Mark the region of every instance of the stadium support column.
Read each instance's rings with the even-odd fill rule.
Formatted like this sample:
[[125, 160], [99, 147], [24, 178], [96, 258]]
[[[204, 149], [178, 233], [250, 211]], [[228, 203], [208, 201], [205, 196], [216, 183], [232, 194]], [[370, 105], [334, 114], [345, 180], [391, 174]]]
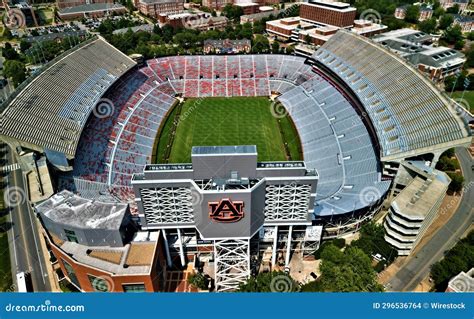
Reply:
[[250, 274], [250, 246], [249, 239], [227, 239], [225, 240], [216, 240], [214, 243], [215, 265], [215, 286], [217, 292], [232, 291], [238, 289], [239, 285], [246, 282]]
[[165, 229], [160, 230], [162, 231], [164, 242], [165, 251], [167, 262], [168, 267], [172, 267], [172, 262], [169, 249], [169, 244], [167, 238], [166, 232]]
[[273, 247], [272, 252], [272, 267], [275, 266], [276, 262], [277, 253], [278, 235], [278, 226], [275, 226], [274, 235]]
[[185, 259], [183, 245], [181, 234], [181, 230], [179, 229], [177, 229], [178, 237], [179, 250], [180, 256], [181, 265], [184, 267], [185, 265]]
[[289, 229], [287, 243], [287, 248], [285, 262], [285, 267], [289, 267], [290, 258], [292, 242], [292, 232], [293, 226], [291, 225], [290, 224]]

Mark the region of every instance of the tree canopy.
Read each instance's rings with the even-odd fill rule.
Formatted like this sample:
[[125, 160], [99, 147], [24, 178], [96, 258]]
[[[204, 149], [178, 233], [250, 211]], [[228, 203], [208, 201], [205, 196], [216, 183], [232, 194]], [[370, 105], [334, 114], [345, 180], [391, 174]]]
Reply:
[[280, 271], [275, 271], [271, 272], [259, 273], [256, 277], [251, 276], [246, 283], [241, 285], [239, 288], [239, 292], [295, 292], [299, 291], [299, 284], [290, 277], [287, 273]]

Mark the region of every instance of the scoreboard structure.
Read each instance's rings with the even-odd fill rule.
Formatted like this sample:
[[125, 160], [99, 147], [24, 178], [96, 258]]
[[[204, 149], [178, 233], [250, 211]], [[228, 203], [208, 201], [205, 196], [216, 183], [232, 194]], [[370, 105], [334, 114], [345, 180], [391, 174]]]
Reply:
[[252, 270], [251, 261], [262, 257], [262, 252], [271, 251], [271, 264], [275, 265], [277, 261], [277, 251], [284, 251], [284, 265], [288, 267], [291, 253], [297, 248], [310, 254], [318, 247], [320, 238], [313, 236], [312, 216], [314, 209], [318, 176], [315, 170], [308, 170], [303, 161], [273, 162], [258, 162], [256, 145], [248, 146], [201, 146], [192, 148], [192, 163], [178, 164], [161, 164], [147, 165], [142, 174], [134, 174], [132, 181], [142, 229], [147, 230], [160, 230], [164, 237], [165, 251], [169, 267], [173, 265], [173, 252], [179, 257], [182, 266], [186, 266], [186, 257], [208, 253], [209, 265], [213, 265], [216, 291], [233, 290], [246, 281]]

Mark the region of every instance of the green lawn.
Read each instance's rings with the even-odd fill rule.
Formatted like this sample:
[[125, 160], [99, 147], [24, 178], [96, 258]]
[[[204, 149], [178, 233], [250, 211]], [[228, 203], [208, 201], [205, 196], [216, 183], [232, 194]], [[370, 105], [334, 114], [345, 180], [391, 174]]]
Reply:
[[[474, 111], [474, 91], [466, 91], [463, 98], [468, 104], [470, 109], [470, 112], [473, 113]], [[461, 91], [457, 91], [453, 93], [452, 97], [453, 99], [460, 98], [461, 98], [463, 92]], [[450, 93], [451, 92], [447, 92], [448, 96]], [[467, 105], [462, 105], [465, 107], [467, 107]]]
[[162, 128], [157, 147], [158, 154], [155, 158], [160, 163], [165, 163], [166, 146], [170, 144], [172, 135], [173, 123], [178, 123], [172, 144], [168, 161], [170, 163], [186, 163], [191, 161], [191, 146], [251, 145], [257, 145], [258, 161], [283, 161], [288, 160], [284, 145], [284, 139], [287, 143], [289, 152], [292, 160], [301, 160], [301, 148], [299, 138], [289, 118], [283, 118], [279, 123], [277, 118], [272, 116], [271, 107], [271, 101], [265, 97], [234, 97], [225, 98], [187, 99], [182, 106], [178, 121], [175, 120], [176, 110], [172, 112]]

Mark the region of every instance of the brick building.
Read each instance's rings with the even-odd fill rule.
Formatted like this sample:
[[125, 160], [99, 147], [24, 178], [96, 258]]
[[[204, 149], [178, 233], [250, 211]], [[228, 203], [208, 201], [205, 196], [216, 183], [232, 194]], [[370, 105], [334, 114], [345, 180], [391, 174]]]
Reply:
[[43, 234], [49, 247], [57, 261], [53, 263], [53, 268], [58, 273], [62, 273], [66, 279], [78, 289], [84, 292], [152, 292], [162, 290], [166, 271], [165, 259], [162, 252], [159, 232], [137, 231], [137, 226], [132, 220], [128, 204], [102, 202], [85, 199], [67, 191], [62, 191], [44, 202], [36, 206], [36, 211], [40, 216], [43, 228]]
[[114, 4], [114, 0], [57, 0], [57, 6], [59, 9], [63, 9], [68, 8], [80, 6], [88, 4], [101, 3], [103, 3]]
[[158, 18], [161, 13], [178, 13], [184, 10], [184, 0], [134, 0], [135, 6], [141, 13], [149, 17]]
[[209, 8], [216, 10], [219, 10], [223, 8], [228, 4], [232, 4], [235, 2], [232, 0], [202, 0], [202, 5]]
[[259, 12], [260, 11], [259, 9], [260, 5], [258, 3], [252, 2], [249, 2], [245, 3], [236, 3], [235, 6], [238, 6], [242, 8], [242, 11], [244, 15], [254, 14]]
[[316, 23], [322, 25], [334, 26], [342, 28], [352, 27], [356, 16], [356, 8], [350, 6], [349, 4], [340, 2], [330, 2], [316, 1], [311, 3], [303, 3], [300, 8], [300, 16], [302, 19], [311, 23]]
[[458, 5], [460, 9], [461, 12], [468, 9], [470, 2], [470, 0], [439, 0], [441, 6], [446, 10], [456, 5]]

